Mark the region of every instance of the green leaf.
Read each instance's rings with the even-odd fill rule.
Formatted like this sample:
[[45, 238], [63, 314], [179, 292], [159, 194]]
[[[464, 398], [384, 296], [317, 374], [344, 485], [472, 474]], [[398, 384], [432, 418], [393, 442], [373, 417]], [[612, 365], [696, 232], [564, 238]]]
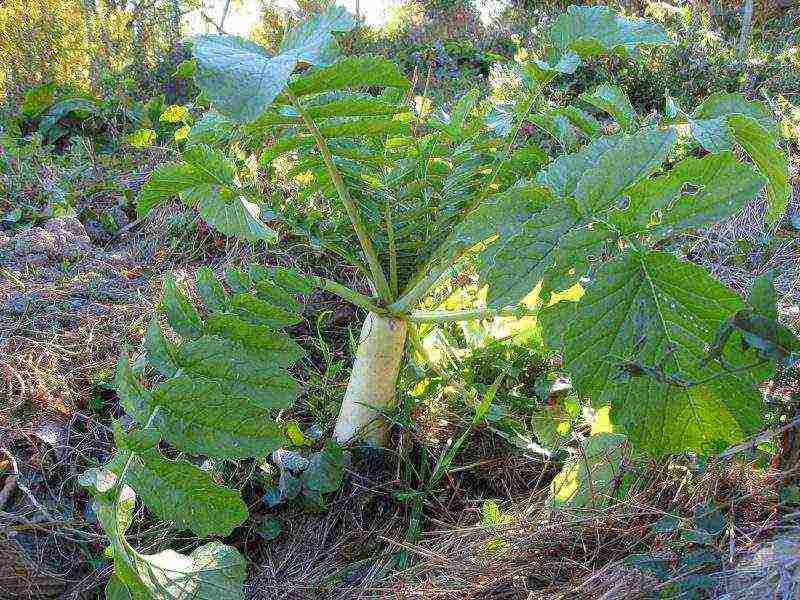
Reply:
[[180, 105], [170, 105], [159, 117], [159, 122], [170, 123], [184, 123], [189, 119], [190, 115], [187, 107]]
[[123, 352], [118, 359], [115, 375], [115, 386], [121, 405], [129, 416], [133, 417], [140, 425], [145, 426], [154, 408], [151, 394], [141, 383], [132, 371], [129, 357]]
[[203, 333], [203, 326], [198, 312], [179, 288], [170, 274], [164, 276], [162, 301], [160, 308], [167, 318], [170, 325], [174, 331], [183, 337], [190, 339], [199, 338]]
[[273, 331], [268, 327], [249, 323], [234, 315], [228, 314], [215, 314], [208, 317], [206, 324], [206, 331], [210, 335], [227, 339], [240, 345], [247, 351], [259, 356], [264, 360], [268, 360], [278, 366], [287, 366], [294, 363], [305, 355], [305, 351], [297, 344], [287, 336]]
[[272, 242], [276, 241], [278, 237], [277, 233], [261, 221], [261, 209], [254, 203], [239, 195], [231, 196], [222, 192], [220, 188], [208, 185], [204, 185], [194, 189], [191, 193], [184, 196], [184, 202], [192, 202], [196, 201], [199, 214], [207, 223], [225, 235], [249, 242], [255, 242], [259, 241]]
[[276, 283], [288, 291], [298, 294], [307, 295], [311, 294], [315, 288], [313, 281], [310, 277], [306, 277], [299, 274], [292, 270], [286, 269], [282, 267], [276, 267], [274, 274], [274, 278]]
[[213, 111], [209, 111], [200, 118], [190, 129], [187, 138], [187, 143], [191, 145], [198, 144], [211, 144], [211, 145], [224, 143], [232, 139], [235, 131], [235, 124], [221, 115]]
[[137, 212], [141, 217], [148, 213], [154, 206], [160, 202], [179, 195], [192, 197], [199, 190], [206, 190], [211, 186], [230, 188], [237, 187], [235, 180], [235, 166], [220, 152], [205, 145], [199, 144], [189, 148], [183, 153], [184, 163], [166, 163], [155, 170], [140, 192], [138, 200]]
[[210, 336], [204, 336], [196, 340], [182, 344], [177, 350], [176, 364], [191, 377], [206, 378], [218, 386], [219, 393], [225, 396], [238, 396], [266, 409], [280, 409], [289, 407], [299, 392], [299, 387], [293, 379], [267, 355], [263, 357], [247, 351], [229, 340]]
[[175, 77], [184, 78], [188, 78], [196, 75], [197, 69], [197, 65], [196, 60], [192, 59], [186, 59], [177, 65], [174, 75]]
[[591, 142], [576, 153], [559, 156], [544, 170], [537, 175], [537, 182], [551, 189], [555, 196], [562, 198], [574, 196], [578, 182], [585, 172], [592, 167], [596, 166], [602, 156], [626, 139], [622, 134], [601, 137]]
[[777, 269], [772, 269], [757, 277], [752, 286], [749, 292], [748, 299], [748, 303], [758, 315], [770, 320], [778, 322], [779, 317], [777, 306], [777, 295], [775, 287], [775, 281], [777, 274]]
[[553, 264], [554, 254], [563, 235], [578, 224], [579, 219], [565, 203], [554, 203], [520, 225], [513, 235], [496, 242], [482, 256], [482, 267], [483, 279], [488, 285], [487, 304], [492, 307], [500, 307], [517, 304], [534, 289], [544, 274]]
[[200, 537], [215, 535], [227, 536], [239, 525], [244, 522], [248, 515], [247, 509], [238, 492], [215, 483], [211, 474], [200, 469], [185, 460], [173, 461], [165, 459], [154, 449], [136, 454], [123, 453], [115, 460], [116, 472], [119, 476], [127, 463], [126, 482], [136, 490], [141, 498], [161, 519], [174, 522], [178, 529], [189, 529]]
[[21, 114], [29, 118], [33, 118], [39, 115], [54, 103], [56, 96], [57, 87], [55, 83], [51, 82], [38, 85], [31, 88], [26, 91], [20, 109]]
[[129, 359], [124, 354], [119, 359], [115, 381], [120, 402], [128, 414], [144, 426], [157, 406], [161, 407], [154, 424], [169, 443], [180, 450], [223, 458], [240, 458], [264, 456], [281, 446], [285, 441], [281, 427], [270, 418], [270, 411], [258, 405], [259, 399], [251, 400], [241, 394], [248, 393], [245, 385], [238, 386], [207, 378], [180, 376], [161, 384], [152, 393], [143, 386], [131, 371]]
[[341, 485], [345, 467], [350, 463], [350, 455], [333, 441], [328, 441], [324, 450], [313, 454], [309, 460], [309, 465], [303, 473], [303, 484], [310, 489], [322, 493], [329, 493], [338, 490]]
[[547, 84], [560, 74], [573, 74], [581, 64], [581, 58], [573, 52], [567, 51], [558, 56], [550, 57], [550, 60], [533, 59], [522, 64], [521, 67], [524, 74], [531, 77], [540, 84]]
[[327, 66], [340, 56], [340, 51], [332, 33], [350, 31], [355, 25], [355, 19], [345, 8], [333, 5], [323, 12], [314, 15], [309, 19], [302, 21], [295, 27], [286, 33], [280, 47], [280, 53], [294, 55], [298, 61], [318, 65]]
[[[164, 407], [159, 416], [157, 425], [168, 442], [180, 450], [223, 458], [239, 458], [263, 456], [281, 446], [285, 441], [281, 427], [270, 418], [271, 408], [274, 404], [270, 396], [248, 396], [257, 392], [252, 386], [223, 380], [203, 378], [196, 376], [181, 376], [168, 380], [153, 390], [151, 404]], [[290, 393], [285, 386], [277, 387], [277, 379], [275, 387], [285, 393]]]
[[[135, 600], [242, 600], [243, 595], [242, 591], [246, 574], [246, 563], [237, 550], [217, 542], [211, 542], [196, 549], [188, 556], [169, 550], [150, 555], [135, 553], [126, 553], [118, 560], [125, 561], [128, 578], [126, 585]], [[121, 568], [118, 562], [117, 569]]]
[[63, 119], [69, 116], [82, 120], [90, 116], [99, 112], [99, 107], [95, 102], [86, 98], [70, 98], [54, 103], [47, 111], [43, 118], [40, 120], [38, 129], [41, 134], [53, 141], [61, 137], [67, 130], [59, 130], [57, 124]]
[[186, 149], [183, 153], [182, 158], [199, 176], [204, 183], [236, 188], [235, 173], [235, 166], [223, 153], [206, 145], [197, 144]]
[[265, 50], [255, 43], [236, 36], [207, 35], [196, 38], [194, 50], [199, 72], [196, 78], [197, 84], [219, 113], [237, 122], [253, 121], [268, 108], [283, 90], [296, 67], [299, 56], [297, 52], [290, 52], [271, 57]]
[[335, 90], [359, 88], [374, 86], [408, 88], [411, 84], [394, 63], [385, 58], [373, 56], [362, 56], [358, 57], [347, 57], [328, 67], [315, 68], [294, 79], [288, 86], [296, 96], [302, 96]]
[[213, 312], [226, 310], [230, 304], [229, 299], [221, 283], [214, 275], [210, 267], [204, 266], [197, 270], [196, 275], [196, 289], [207, 311]]
[[626, 56], [632, 55], [637, 46], [666, 45], [671, 44], [670, 39], [662, 26], [655, 22], [642, 19], [629, 18], [615, 15], [612, 10], [604, 6], [581, 6], [571, 5], [555, 22], [549, 31], [549, 37], [556, 47], [566, 50], [571, 50], [583, 58], [599, 54], [613, 52]]
[[[699, 159], [691, 158], [686, 159], [674, 167], [667, 176], [670, 181], [668, 185], [680, 194], [675, 202], [671, 203], [668, 211], [666, 203], [660, 206], [646, 205], [651, 214], [656, 210], [663, 210], [661, 221], [650, 231], [653, 235], [661, 237], [673, 236], [677, 233], [710, 225], [735, 214], [744, 207], [747, 202], [756, 198], [764, 186], [764, 179], [760, 176], [748, 165], [737, 160], [730, 151], [719, 154], [709, 155]], [[631, 206], [639, 205], [640, 200], [631, 193]], [[690, 192], [679, 193], [688, 185], [697, 188]]]
[[493, 500], [484, 500], [482, 507], [482, 523], [489, 526], [502, 524], [502, 519], [499, 504]]
[[603, 153], [593, 167], [584, 172], [578, 181], [574, 195], [580, 211], [586, 215], [609, 209], [620, 199], [627, 188], [646, 178], [661, 166], [667, 155], [677, 140], [677, 135], [673, 129], [661, 130], [652, 129], [640, 131], [630, 136], [625, 136], [611, 149]]
[[269, 166], [274, 160], [280, 156], [298, 148], [305, 147], [311, 147], [314, 143], [313, 137], [309, 135], [291, 135], [279, 139], [274, 143], [265, 148], [259, 157], [259, 165], [263, 167]]
[[263, 325], [275, 329], [287, 327], [300, 322], [301, 318], [297, 315], [282, 308], [260, 299], [254, 297], [248, 293], [235, 294], [231, 299], [231, 310], [244, 320], [255, 325]]
[[105, 589], [105, 596], [106, 600], [137, 600], [131, 594], [127, 587], [118, 579], [116, 575], [112, 574]]
[[347, 137], [380, 137], [386, 135], [390, 135], [405, 134], [410, 132], [410, 127], [409, 123], [391, 118], [371, 117], [362, 118], [329, 124], [323, 124], [318, 127], [320, 133], [324, 138]]
[[368, 94], [339, 92], [330, 98], [308, 107], [306, 111], [309, 117], [316, 120], [337, 117], [361, 117], [394, 115], [399, 113], [410, 112], [408, 108], [401, 105], [392, 104], [373, 97]]
[[733, 146], [733, 141], [726, 117], [721, 117], [710, 119], [690, 120], [690, 130], [693, 137], [708, 151], [713, 153], [731, 150]]
[[176, 346], [167, 340], [160, 326], [156, 317], [153, 317], [149, 326], [144, 342], [148, 362], [154, 366], [164, 377], [173, 377], [177, 372], [179, 367], [176, 361], [177, 350]]
[[175, 163], [165, 163], [156, 168], [140, 191], [137, 204], [137, 214], [141, 217], [146, 215], [155, 205], [178, 195], [180, 191], [186, 188], [205, 183], [202, 177], [187, 165]]
[[589, 225], [575, 226], [564, 234], [558, 242], [551, 259], [552, 265], [542, 274], [543, 282], [540, 294], [543, 300], [547, 300], [547, 292], [563, 291], [575, 284], [586, 274], [592, 264], [592, 260], [596, 261], [601, 257], [606, 246], [617, 238], [617, 233], [613, 230], [601, 223], [593, 223]]
[[588, 438], [581, 452], [565, 464], [561, 471], [551, 482], [548, 504], [556, 508], [581, 508], [585, 507], [600, 508], [607, 506], [613, 502], [613, 485], [619, 472], [626, 438], [624, 435], [609, 433], [599, 433]]
[[761, 425], [760, 398], [756, 385], [769, 371], [761, 367], [753, 367], [753, 357], [729, 347], [724, 356], [725, 364], [703, 364], [707, 349], [712, 344], [715, 331], [727, 316], [743, 307], [743, 301], [697, 265], [680, 261], [668, 254], [652, 252], [641, 255], [635, 253], [602, 266], [570, 317], [562, 311], [544, 311], [540, 318], [543, 328], [563, 328], [565, 319], [568, 323], [564, 339], [564, 367], [572, 376], [576, 390], [590, 397], [595, 406], [612, 405], [611, 418], [616, 430], [624, 431], [634, 445], [654, 455], [686, 451], [708, 454], [752, 434]]
[[630, 101], [624, 91], [616, 86], [606, 84], [602, 84], [594, 89], [591, 93], [585, 93], [580, 96], [582, 100], [603, 111], [611, 115], [620, 126], [622, 130], [630, 133], [636, 129], [638, 124], [638, 117]]
[[[474, 210], [469, 213], [453, 230], [437, 250], [432, 261], [450, 262], [471, 249], [483, 249], [484, 243], [491, 243], [496, 239], [501, 241], [506, 240], [517, 233], [522, 225], [543, 210], [552, 199], [548, 190], [539, 186], [529, 185], [509, 189], [508, 191], [487, 198]], [[488, 255], [482, 260], [486, 263], [491, 261]]]
[[760, 125], [777, 138], [778, 134], [778, 128], [772, 113], [764, 103], [759, 101], [750, 102], [741, 93], [731, 93], [717, 92], [710, 96], [691, 113], [692, 120], [713, 120], [735, 114], [746, 116], [756, 120]]
[[736, 141], [756, 165], [761, 173], [767, 177], [767, 202], [766, 217], [769, 222], [775, 222], [785, 213], [792, 190], [789, 178], [788, 161], [786, 154], [777, 147], [777, 137], [759, 123], [756, 119], [734, 113], [727, 118], [728, 124]]
[[268, 281], [259, 281], [256, 285], [256, 296], [261, 299], [274, 305], [293, 313], [301, 312], [302, 306], [294, 297], [279, 286]]
[[587, 136], [592, 139], [598, 137], [602, 132], [602, 125], [596, 118], [575, 106], [569, 105], [555, 109], [557, 113], [562, 115], [570, 121], [570, 123], [579, 129]]

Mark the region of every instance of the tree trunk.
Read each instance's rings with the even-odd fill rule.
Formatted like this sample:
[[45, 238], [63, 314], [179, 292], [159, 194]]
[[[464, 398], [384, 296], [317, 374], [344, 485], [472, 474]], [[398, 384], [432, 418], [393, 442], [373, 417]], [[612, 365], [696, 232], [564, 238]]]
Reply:
[[392, 410], [396, 404], [396, 382], [403, 354], [407, 328], [406, 321], [369, 313], [362, 328], [359, 345], [351, 375], [333, 435], [334, 439], [343, 444], [354, 442], [376, 447], [385, 445], [389, 424], [380, 411]]
[[752, 26], [753, 6], [753, 0], [745, 0], [742, 11], [741, 28], [740, 37], [738, 45], [738, 58], [742, 60], [747, 57]]

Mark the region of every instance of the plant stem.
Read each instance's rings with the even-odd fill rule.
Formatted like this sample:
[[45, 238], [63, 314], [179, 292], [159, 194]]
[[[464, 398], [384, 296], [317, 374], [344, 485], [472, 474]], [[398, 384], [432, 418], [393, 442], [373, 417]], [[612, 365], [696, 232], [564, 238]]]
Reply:
[[396, 297], [398, 290], [398, 282], [397, 259], [396, 245], [392, 214], [389, 195], [387, 195], [386, 202], [385, 216], [389, 254], [389, 269], [390, 273], [389, 280], [392, 297]]
[[473, 320], [488, 320], [497, 317], [512, 317], [521, 318], [527, 316], [534, 316], [538, 314], [539, 309], [530, 309], [521, 304], [520, 306], [508, 307], [499, 309], [485, 308], [470, 309], [457, 311], [411, 311], [406, 319], [413, 323], [438, 323]]
[[312, 276], [315, 284], [322, 289], [326, 290], [355, 305], [368, 311], [385, 314], [386, 310], [376, 306], [372, 299], [341, 284], [323, 277], [316, 276]]
[[[399, 299], [389, 306], [390, 310], [396, 313], [406, 313], [429, 290], [433, 287], [443, 274], [447, 272], [462, 256], [458, 255], [433, 266], [428, 264], [421, 270], [427, 274], [420, 279], [416, 275], [412, 280], [412, 287], [407, 287]], [[495, 161], [491, 178], [483, 187], [483, 189], [467, 211], [467, 215], [483, 202], [495, 183], [501, 168], [514, 143], [524, 121], [531, 110], [538, 96], [532, 93], [528, 103], [517, 122], [499, 158]]]
[[295, 95], [287, 87], [286, 94], [311, 134], [314, 138], [338, 195], [343, 204], [366, 257], [378, 296], [384, 301], [389, 302], [392, 297], [386, 277], [380, 264], [378, 255], [362, 221], [359, 209], [355, 204], [338, 170], [333, 162], [332, 155], [327, 143], [314, 122], [302, 106]]

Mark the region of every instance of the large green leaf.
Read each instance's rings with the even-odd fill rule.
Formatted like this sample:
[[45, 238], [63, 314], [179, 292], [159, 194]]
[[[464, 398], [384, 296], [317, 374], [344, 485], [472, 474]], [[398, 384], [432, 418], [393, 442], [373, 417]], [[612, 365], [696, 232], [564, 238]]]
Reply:
[[181, 336], [188, 339], [194, 339], [200, 337], [203, 333], [203, 325], [199, 313], [179, 287], [171, 275], [164, 275], [163, 292], [161, 303], [161, 310], [166, 316], [172, 328]]
[[315, 68], [293, 80], [288, 86], [296, 96], [301, 96], [335, 90], [364, 88], [370, 86], [397, 87], [405, 89], [410, 88], [410, 83], [395, 64], [386, 58], [373, 56], [361, 56], [357, 57], [347, 57], [328, 67]]
[[766, 217], [768, 221], [774, 222], [785, 212], [791, 193], [788, 170], [788, 160], [785, 153], [779, 147], [779, 138], [777, 126], [771, 112], [764, 103], [747, 101], [742, 94], [717, 93], [710, 97], [693, 111], [689, 120], [691, 134], [710, 152], [718, 152], [732, 149], [735, 143], [742, 148], [768, 180]]
[[173, 461], [165, 459], [155, 448], [135, 453], [123, 450], [115, 460], [112, 468], [119, 476], [127, 464], [126, 482], [134, 488], [147, 506], [151, 508], [161, 519], [174, 522], [178, 529], [188, 528], [201, 537], [216, 535], [227, 536], [248, 517], [247, 509], [238, 492], [217, 484], [210, 473], [204, 471], [184, 460]]
[[255, 43], [236, 36], [208, 35], [196, 38], [194, 51], [198, 66], [197, 84], [218, 111], [228, 118], [241, 122], [253, 121], [268, 109], [285, 88], [299, 62], [325, 66], [335, 61], [341, 54], [332, 33], [350, 30], [354, 25], [354, 18], [342, 7], [332, 6], [327, 10], [299, 24], [285, 35], [278, 55], [272, 56], [264, 49]]
[[620, 135], [601, 137], [591, 142], [579, 151], [575, 153], [560, 156], [550, 163], [547, 168], [537, 175], [537, 181], [541, 184], [548, 187], [558, 197], [564, 198], [574, 196], [579, 180], [588, 169], [595, 166], [602, 155], [625, 140], [624, 136]]
[[177, 196], [180, 191], [187, 188], [207, 183], [202, 174], [198, 173], [188, 165], [176, 163], [164, 163], [156, 168], [140, 191], [137, 203], [137, 212], [139, 216], [144, 216], [155, 206], [161, 202]]
[[738, 114], [728, 116], [727, 121], [736, 141], [753, 161], [761, 172], [766, 176], [768, 181], [766, 191], [767, 201], [766, 218], [773, 223], [785, 213], [792, 190], [789, 178], [787, 155], [778, 148], [776, 137], [755, 119]]
[[513, 234], [497, 241], [488, 250], [481, 255], [483, 280], [488, 284], [487, 303], [493, 307], [500, 307], [516, 304], [532, 291], [546, 272], [553, 266], [555, 252], [563, 235], [578, 225], [580, 219], [566, 203], [554, 203], [518, 225]]
[[505, 240], [517, 233], [520, 227], [534, 216], [544, 210], [552, 198], [548, 190], [542, 187], [528, 185], [509, 189], [503, 193], [492, 196], [483, 201], [481, 205], [467, 215], [463, 221], [455, 227], [437, 250], [433, 260], [448, 263], [474, 247], [482, 249], [478, 244], [487, 243], [491, 244], [495, 239]]
[[764, 186], [764, 180], [748, 165], [740, 162], [730, 151], [698, 158], [691, 157], [682, 161], [666, 174], [642, 181], [629, 189], [626, 194], [630, 200], [627, 208], [610, 213], [610, 220], [623, 235], [646, 233], [660, 237], [668, 237], [685, 231], [707, 226], [734, 214], [744, 206], [746, 202], [755, 198]]
[[131, 371], [129, 359], [123, 355], [118, 363], [116, 381], [117, 391], [123, 408], [143, 426], [157, 407], [161, 407], [154, 424], [168, 442], [180, 450], [224, 458], [239, 458], [263, 456], [281, 446], [284, 441], [282, 428], [270, 418], [271, 411], [259, 405], [257, 400], [251, 400], [241, 395], [248, 387], [244, 384], [238, 387], [233, 383], [196, 376], [191, 378], [185, 375], [173, 378], [157, 387], [152, 393], [143, 386]]
[[212, 380], [219, 385], [221, 392], [234, 396], [248, 397], [255, 405], [270, 409], [277, 409], [289, 407], [299, 391], [299, 386], [284, 370], [276, 365], [269, 355], [262, 357], [246, 351], [239, 345], [226, 339], [209, 336], [204, 336], [198, 339], [183, 344], [177, 348], [176, 364], [185, 372], [191, 375]]
[[534, 59], [524, 62], [521, 66], [522, 72], [533, 79], [540, 84], [547, 84], [560, 74], [573, 74], [581, 63], [581, 58], [575, 53], [570, 51], [566, 51], [556, 55], [548, 57], [548, 60]]
[[235, 165], [220, 151], [199, 143], [183, 152], [184, 164], [169, 163], [156, 169], [139, 194], [138, 213], [144, 216], [156, 203], [178, 195], [185, 204], [197, 207], [201, 217], [211, 226], [226, 235], [253, 242], [261, 240], [270, 241], [277, 239], [277, 234], [260, 220], [260, 208], [244, 197], [236, 180]]
[[187, 190], [209, 185], [232, 188], [236, 186], [235, 179], [235, 167], [221, 152], [203, 144], [198, 144], [187, 149], [183, 154], [184, 163], [166, 163], [155, 170], [142, 188], [138, 200], [138, 213], [143, 216], [157, 203], [179, 195]]
[[[188, 556], [169, 549], [150, 556], [132, 552], [122, 558], [136, 575], [134, 593], [145, 594], [146, 600], [242, 600], [244, 582], [247, 570], [245, 561], [236, 549], [217, 542], [211, 542], [196, 549]], [[126, 582], [130, 590], [132, 584]]]
[[[735, 214], [744, 207], [747, 202], [756, 198], [766, 183], [750, 166], [737, 160], [730, 151], [701, 158], [688, 158], [674, 167], [668, 175], [673, 185], [677, 184], [679, 191], [690, 185], [693, 189], [691, 193], [685, 192], [665, 211], [666, 205], [653, 207], [653, 210], [663, 210], [661, 220], [652, 230], [652, 234], [666, 237], [682, 231], [691, 230], [710, 225]], [[636, 205], [636, 199], [631, 196], [631, 205]]]
[[222, 234], [242, 240], [251, 242], [262, 241], [272, 242], [277, 240], [278, 236], [276, 232], [261, 221], [261, 210], [259, 206], [240, 195], [226, 193], [225, 189], [214, 186], [204, 185], [196, 188], [189, 193], [182, 196], [183, 202], [192, 203], [196, 202], [200, 217]]
[[717, 92], [710, 96], [692, 111], [691, 116], [692, 120], [706, 120], [715, 119], [733, 114], [739, 114], [754, 119], [777, 138], [778, 130], [772, 113], [764, 103], [759, 101], [748, 101], [741, 93], [731, 93]]
[[638, 117], [629, 99], [623, 90], [616, 86], [603, 84], [596, 87], [591, 93], [587, 92], [581, 95], [582, 100], [603, 111], [611, 115], [624, 131], [631, 132], [637, 128]]
[[253, 42], [236, 36], [206, 35], [195, 39], [194, 51], [199, 71], [195, 81], [218, 112], [229, 118], [239, 122], [252, 121], [265, 111], [283, 90], [297, 65], [298, 55], [292, 52], [271, 56], [262, 48]]
[[611, 149], [603, 153], [592, 168], [584, 172], [578, 181], [575, 191], [575, 197], [579, 209], [583, 214], [588, 215], [611, 208], [621, 197], [626, 188], [644, 179], [658, 169], [677, 140], [677, 133], [671, 129], [660, 130], [652, 129], [641, 131], [629, 136], [625, 136]]
[[206, 321], [206, 331], [211, 335], [231, 340], [246, 350], [278, 366], [287, 366], [297, 361], [305, 355], [305, 351], [296, 343], [287, 336], [276, 332], [267, 326], [251, 324], [232, 314], [215, 314], [209, 316]]
[[620, 473], [624, 444], [626, 440], [625, 435], [603, 432], [594, 435], [587, 439], [580, 453], [565, 464], [561, 471], [551, 482], [548, 504], [556, 508], [570, 507], [575, 508], [601, 508], [613, 502], [613, 485]]
[[593, 56], [602, 53], [614, 52], [626, 56], [633, 54], [637, 46], [666, 45], [671, 43], [667, 33], [661, 25], [652, 21], [617, 16], [612, 10], [604, 6], [583, 6], [571, 5], [555, 22], [549, 31], [549, 37], [556, 47], [574, 52], [583, 57]]
[[293, 54], [298, 61], [327, 67], [341, 55], [333, 33], [350, 31], [355, 25], [355, 18], [343, 7], [333, 5], [325, 11], [314, 15], [310, 18], [301, 22], [286, 33], [280, 47], [280, 53], [285, 54]]
[[[152, 555], [139, 554], [130, 546], [124, 535], [131, 522], [136, 503], [136, 493], [127, 483], [108, 469], [91, 469], [80, 476], [80, 483], [94, 495], [93, 507], [110, 539], [113, 552], [114, 572], [106, 590], [108, 600], [243, 600], [243, 587], [247, 567], [238, 550], [213, 541], [198, 548], [188, 556], [169, 550]], [[162, 507], [175, 513], [180, 507]], [[223, 502], [226, 511], [231, 507]]]
[[759, 393], [755, 385], [769, 372], [762, 367], [754, 367], [753, 357], [731, 347], [724, 355], [725, 364], [702, 364], [718, 326], [731, 314], [745, 305], [740, 297], [713, 278], [700, 266], [680, 261], [667, 253], [651, 252], [644, 254], [632, 253], [599, 269], [581, 301], [567, 310], [543, 311], [539, 318], [545, 328], [564, 329], [564, 365], [579, 393], [589, 396], [596, 406], [611, 405], [612, 420], [616, 428], [625, 432], [634, 445], [654, 455], [685, 451], [711, 453], [739, 440], [757, 430], [761, 423]]

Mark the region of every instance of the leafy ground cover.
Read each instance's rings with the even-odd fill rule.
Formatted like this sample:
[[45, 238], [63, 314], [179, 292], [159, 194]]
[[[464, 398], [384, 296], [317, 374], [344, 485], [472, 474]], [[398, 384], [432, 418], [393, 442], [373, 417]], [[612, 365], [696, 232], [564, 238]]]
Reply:
[[[728, 461], [681, 455], [642, 461], [610, 431], [607, 415], [584, 408], [558, 377], [574, 357], [545, 346], [534, 318], [454, 321], [426, 332], [400, 375], [395, 429], [386, 455], [367, 450], [354, 452], [341, 487], [325, 481], [306, 463], [327, 456], [325, 440], [344, 396], [363, 313], [327, 290], [301, 288], [291, 309], [301, 318], [287, 330], [304, 355], [288, 371], [300, 386], [297, 402], [280, 416], [288, 451], [267, 461], [200, 459], [190, 465], [206, 477], [206, 490], [218, 490], [223, 483], [241, 492], [242, 503], [219, 536], [209, 538], [209, 525], [200, 512], [172, 513], [149, 497], [129, 515], [128, 545], [108, 546], [108, 514], [78, 484], [81, 473], [105, 465], [119, 449], [144, 455], [142, 467], [154, 466], [152, 439], [130, 437], [129, 403], [113, 380], [119, 352], [126, 345], [135, 369], [154, 346], [141, 346], [162, 301], [162, 281], [171, 276], [201, 312], [208, 308], [208, 266], [232, 294], [254, 274], [251, 264], [339, 281], [364, 297], [372, 294], [364, 274], [324, 248], [323, 240], [266, 220], [280, 242], [271, 246], [238, 241], [214, 230], [214, 222], [180, 203], [165, 203], [141, 218], [124, 199], [137, 197], [166, 153], [158, 147], [143, 153], [139, 168], [126, 162], [97, 167], [103, 191], [86, 193], [80, 178], [73, 203], [121, 205], [126, 218], [93, 235], [91, 212], [55, 219], [35, 207], [8, 221], [2, 241], [2, 367], [10, 400], [3, 412], [3, 518], [24, 553], [57, 577], [66, 598], [102, 598], [114, 563], [127, 552], [175, 561], [164, 549], [194, 557], [186, 573], [213, 559], [226, 566], [250, 598], [392, 597], [632, 597], [657, 593], [664, 597], [760, 597], [794, 575], [793, 551], [797, 497], [779, 474], [795, 468], [777, 462], [782, 435], [771, 436]], [[779, 307], [785, 323], [796, 327], [797, 285], [796, 235], [791, 219], [799, 202], [796, 189], [777, 228], [764, 221], [766, 199], [754, 199], [721, 223], [680, 238], [678, 253], [707, 269], [744, 298], [758, 275], [776, 266]], [[486, 303], [469, 268], [436, 290], [441, 310], [471, 310]], [[796, 384], [790, 377], [767, 388], [764, 427], [781, 427], [780, 416], [796, 410]], [[630, 373], [612, 384], [651, 383], [632, 368], [650, 368], [662, 388], [679, 383], [641, 352], [627, 360]], [[611, 491], [575, 494], [573, 483], [586, 477]], [[132, 126], [172, 140], [183, 121], [165, 129]], [[147, 387], [162, 385], [156, 372], [139, 370]], [[252, 178], [247, 184], [273, 195], [269, 179]], [[161, 444], [167, 462], [185, 456]], [[246, 558], [247, 572], [220, 541]], [[742, 308], [736, 294], [724, 292], [733, 310]], [[113, 579], [107, 597], [125, 593]], [[639, 114], [627, 112], [631, 123], [647, 112], [634, 101]], [[563, 506], [554, 511], [553, 500], [564, 489]], [[628, 253], [629, 282], [637, 278]], [[81, 480], [102, 489], [103, 479]], [[687, 97], [678, 103], [687, 109], [696, 105]], [[533, 130], [530, 142], [548, 140]], [[444, 133], [454, 123], [439, 119]], [[320, 218], [305, 214], [304, 226]], [[697, 280], [694, 270], [681, 281]], [[250, 516], [239, 526], [245, 506]]]

